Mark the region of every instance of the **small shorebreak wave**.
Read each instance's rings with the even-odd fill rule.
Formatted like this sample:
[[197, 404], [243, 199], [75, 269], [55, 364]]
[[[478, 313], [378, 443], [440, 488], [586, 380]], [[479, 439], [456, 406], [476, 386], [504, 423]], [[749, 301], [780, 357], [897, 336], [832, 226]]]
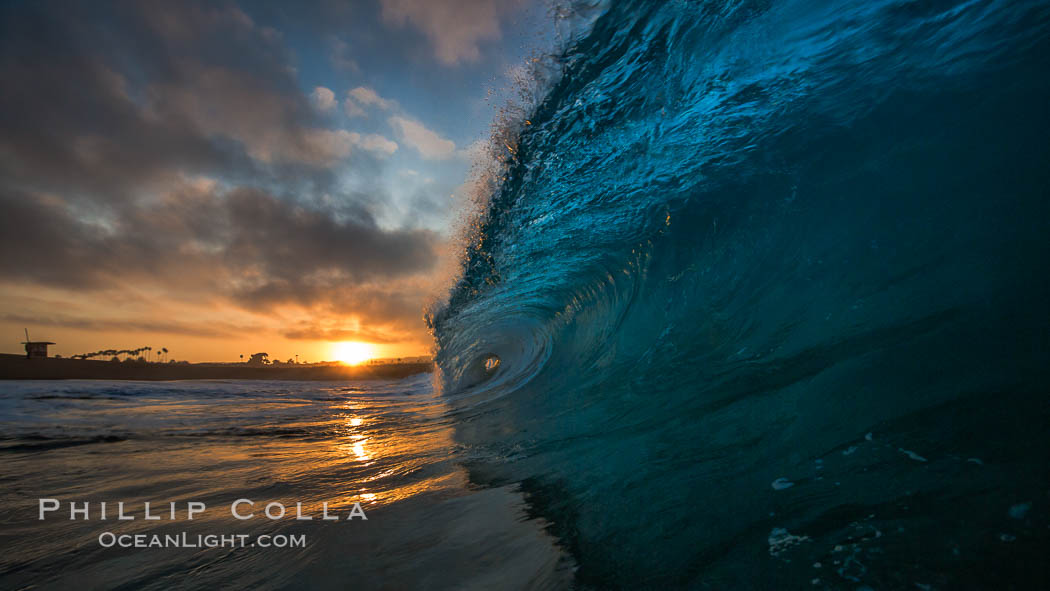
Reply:
[[[561, 74], [518, 126], [502, 158], [501, 181], [474, 223], [461, 275], [444, 306], [430, 313], [443, 389], [456, 417], [456, 440], [480, 459], [469, 466], [475, 483], [518, 483], [579, 564], [576, 583], [584, 588], [889, 586], [974, 587], [1046, 584], [1050, 576], [1034, 559], [1049, 550], [1046, 461], [1050, 460], [1049, 281], [1050, 149], [1044, 134], [1050, 127], [1050, 8], [1040, 2], [883, 2], [845, 4], [805, 2], [611, 3], [586, 35], [573, 40], [558, 58]], [[1010, 506], [1032, 502], [1023, 519], [1010, 517]]]

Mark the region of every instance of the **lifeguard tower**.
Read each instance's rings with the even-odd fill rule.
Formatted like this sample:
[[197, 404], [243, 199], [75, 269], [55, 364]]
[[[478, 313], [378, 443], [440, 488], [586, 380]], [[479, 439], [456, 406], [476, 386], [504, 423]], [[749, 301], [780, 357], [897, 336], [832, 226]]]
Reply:
[[53, 342], [43, 341], [30, 341], [28, 333], [28, 329], [25, 329], [26, 342], [21, 343], [25, 345], [26, 357], [28, 359], [41, 358], [48, 358], [48, 346], [57, 344]]

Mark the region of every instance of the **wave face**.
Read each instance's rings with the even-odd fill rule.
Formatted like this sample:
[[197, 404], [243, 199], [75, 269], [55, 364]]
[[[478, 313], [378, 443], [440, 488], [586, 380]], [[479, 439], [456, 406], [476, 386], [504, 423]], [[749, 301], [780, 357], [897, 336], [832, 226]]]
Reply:
[[857, 588], [1001, 588], [1004, 581], [1035, 589], [1047, 583], [1050, 393], [1050, 239], [1050, 7], [1044, 2], [871, 1], [865, 2], [616, 2], [561, 56], [563, 73], [523, 124], [518, 144], [507, 147], [506, 177], [478, 220], [462, 275], [445, 308], [432, 316], [445, 392], [457, 415], [456, 439], [477, 451], [471, 472], [476, 483], [521, 483], [533, 507], [576, 558], [581, 588]]

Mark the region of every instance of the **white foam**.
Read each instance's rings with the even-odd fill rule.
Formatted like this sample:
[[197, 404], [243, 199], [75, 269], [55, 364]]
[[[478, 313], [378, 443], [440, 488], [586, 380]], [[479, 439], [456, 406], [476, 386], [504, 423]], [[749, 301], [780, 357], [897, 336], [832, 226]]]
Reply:
[[769, 554], [774, 557], [778, 556], [785, 551], [803, 542], [812, 540], [808, 536], [791, 534], [786, 528], [774, 528], [769, 535], [768, 539], [769, 549]]
[[898, 451], [904, 454], [913, 460], [921, 462], [927, 462], [928, 460], [922, 456], [912, 451], [903, 449], [904, 448], [898, 448]]

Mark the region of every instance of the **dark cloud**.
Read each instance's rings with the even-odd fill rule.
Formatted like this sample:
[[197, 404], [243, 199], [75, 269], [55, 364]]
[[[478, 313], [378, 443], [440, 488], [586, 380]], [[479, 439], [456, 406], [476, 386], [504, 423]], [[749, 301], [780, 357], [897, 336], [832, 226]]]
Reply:
[[[377, 314], [388, 332], [418, 319], [421, 295], [397, 291], [434, 266], [436, 236], [429, 231], [380, 228], [372, 213], [386, 198], [380, 192], [348, 191], [335, 185], [333, 167], [364, 180], [379, 178], [383, 152], [393, 146], [349, 131], [326, 129], [295, 80], [295, 63], [279, 32], [258, 24], [232, 3], [190, 2], [61, 3], [23, 2], [0, 5], [0, 157], [0, 271], [5, 282], [37, 284], [72, 290], [110, 290], [129, 285], [159, 286], [180, 299], [221, 297], [253, 312], [290, 304], [327, 314]], [[333, 334], [342, 328], [326, 328], [327, 333], [299, 326], [287, 334]], [[36, 323], [84, 324], [83, 319], [53, 317]]]
[[78, 271], [89, 266], [104, 254], [98, 248], [104, 239], [104, 233], [99, 229], [87, 227], [75, 220], [62, 202], [39, 195], [32, 195], [8, 189], [0, 191], [0, 210], [4, 211], [0, 219], [0, 250], [5, 254], [0, 259], [0, 273], [7, 280], [21, 280], [72, 287], [82, 287], [91, 283], [91, 278]]
[[0, 206], [8, 214], [0, 218], [0, 249], [13, 255], [0, 258], [0, 270], [7, 280], [20, 279], [57, 287], [78, 288], [110, 288], [116, 285], [141, 282], [164, 285], [174, 291], [197, 290], [225, 296], [245, 308], [258, 310], [275, 304], [325, 305], [333, 309], [341, 298], [361, 312], [406, 317], [412, 307], [418, 317], [418, 301], [413, 297], [389, 293], [370, 287], [428, 271], [435, 262], [433, 233], [423, 230], [382, 230], [364, 208], [339, 212], [308, 209], [256, 189], [237, 188], [224, 193], [209, 187], [185, 186], [156, 203], [126, 208], [117, 218], [102, 223], [74, 218], [64, 204], [35, 194], [0, 192]]
[[6, 314], [0, 317], [0, 321], [37, 327], [56, 327], [98, 331], [117, 331], [159, 333], [207, 337], [222, 337], [231, 336], [251, 328], [240, 326], [223, 326], [212, 323], [205, 326], [173, 322], [162, 322], [110, 320], [93, 319], [59, 314], [51, 315], [32, 315]]
[[240, 189], [230, 193], [224, 200], [231, 229], [231, 239], [225, 253], [234, 267], [259, 265], [266, 276], [303, 280], [318, 271], [338, 272], [349, 279], [358, 280], [382, 276], [396, 276], [427, 269], [433, 262], [428, 233], [421, 231], [381, 231], [366, 210], [358, 209], [353, 216], [338, 220], [323, 212], [292, 206], [261, 191]]
[[[0, 95], [0, 167], [6, 180], [30, 188], [73, 191], [103, 199], [123, 195], [152, 181], [163, 181], [175, 172], [219, 174], [251, 166], [240, 138], [218, 136], [202, 126], [199, 115], [179, 103], [181, 93], [166, 96], [172, 89], [191, 88], [184, 83], [200, 74], [205, 64], [179, 48], [193, 43], [178, 40], [145, 18], [151, 13], [146, 5], [131, 5], [123, 10], [99, 4], [7, 3], [0, 10], [0, 75], [5, 81], [5, 92]], [[211, 78], [195, 84], [211, 87], [213, 96], [222, 76], [243, 80], [252, 78], [253, 70], [236, 70], [216, 66]], [[176, 30], [198, 11], [188, 5], [184, 14], [154, 17]], [[260, 67], [254, 70], [256, 80], [273, 80]], [[216, 35], [224, 28], [219, 19], [210, 27]], [[281, 84], [266, 94], [281, 96]]]
[[278, 31], [257, 24], [233, 3], [164, 2], [74, 3], [7, 3], [0, 7], [0, 72], [6, 89], [0, 96], [0, 171], [8, 181], [26, 189], [73, 192], [108, 201], [165, 185], [175, 174], [221, 176], [228, 181], [326, 191], [332, 186], [332, 164], [353, 156], [362, 169], [376, 167], [377, 161], [366, 156], [378, 147], [353, 133], [327, 130], [296, 82], [294, 60]]

